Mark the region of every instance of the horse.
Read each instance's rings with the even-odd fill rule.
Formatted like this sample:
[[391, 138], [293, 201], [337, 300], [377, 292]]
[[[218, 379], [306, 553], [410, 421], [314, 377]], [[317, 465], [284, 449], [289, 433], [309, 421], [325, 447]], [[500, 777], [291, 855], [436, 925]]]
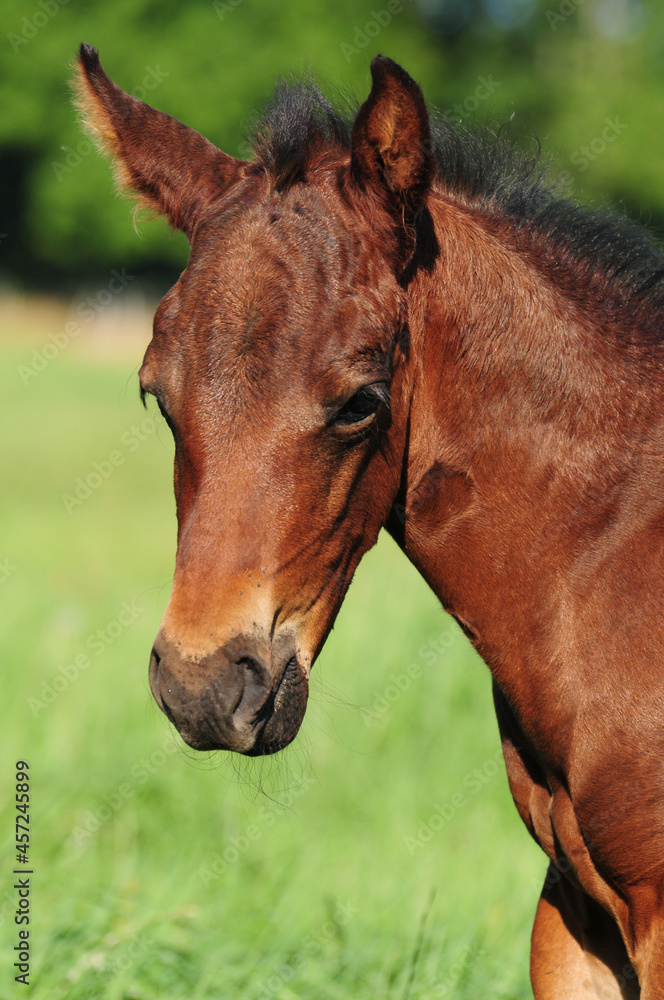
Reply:
[[159, 706], [190, 747], [272, 755], [294, 739], [306, 709], [309, 673], [334, 621], [359, 561], [385, 526], [489, 666], [510, 791], [525, 826], [551, 862], [533, 921], [530, 973], [535, 999], [628, 998], [660, 1000], [664, 995], [664, 699], [662, 684], [664, 552], [664, 257], [645, 231], [617, 215], [581, 206], [553, 186], [539, 160], [523, 153], [503, 134], [462, 127], [429, 111], [418, 83], [386, 56], [371, 61], [371, 91], [358, 110], [336, 111], [312, 81], [281, 86], [255, 128], [253, 160], [228, 156], [195, 131], [119, 89], [103, 71], [95, 48], [82, 45], [78, 65], [78, 98], [89, 128], [114, 161], [120, 185], [188, 236], [189, 264], [156, 309], [153, 335], [139, 372], [141, 394], [153, 395], [175, 439], [174, 484], [179, 532], [172, 593], [151, 654], [150, 687]]

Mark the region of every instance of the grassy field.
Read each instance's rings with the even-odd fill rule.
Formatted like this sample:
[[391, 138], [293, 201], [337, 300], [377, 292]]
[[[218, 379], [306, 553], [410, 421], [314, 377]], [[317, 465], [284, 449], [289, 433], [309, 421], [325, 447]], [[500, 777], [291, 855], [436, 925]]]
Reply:
[[[531, 997], [527, 968], [530, 926], [546, 862], [517, 819], [504, 776], [487, 670], [388, 537], [362, 563], [315, 673], [307, 716], [296, 743], [275, 758], [252, 761], [221, 754], [197, 754], [183, 745], [151, 699], [147, 679], [148, 656], [169, 591], [175, 548], [170, 435], [160, 417], [139, 407], [136, 374], [139, 360], [97, 360], [72, 347], [63, 350], [24, 384], [18, 366], [30, 364], [30, 349], [15, 342], [3, 348], [0, 398], [4, 487], [0, 496], [0, 626], [5, 693], [2, 733], [3, 870], [0, 997], [130, 1000], [307, 1000]], [[29, 760], [31, 777], [31, 986], [13, 983], [16, 893], [13, 888], [14, 761]], [[96, 471], [100, 481], [79, 504], [75, 488]]]

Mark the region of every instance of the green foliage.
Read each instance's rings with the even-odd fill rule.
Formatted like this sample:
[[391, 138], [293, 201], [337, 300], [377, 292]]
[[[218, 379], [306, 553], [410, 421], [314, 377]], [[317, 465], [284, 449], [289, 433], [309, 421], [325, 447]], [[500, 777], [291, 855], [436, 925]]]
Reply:
[[[0, 639], [7, 710], [2, 726], [4, 873], [15, 867], [10, 792], [15, 759], [28, 759], [32, 778], [32, 987], [0, 992], [51, 1000], [269, 1000], [365, 997], [417, 1000], [527, 997], [529, 932], [546, 861], [519, 821], [507, 789], [486, 668], [393, 543], [385, 537], [362, 564], [315, 672], [303, 730], [290, 748], [273, 758], [252, 760], [188, 751], [156, 708], [147, 685], [147, 658], [169, 591], [175, 547], [170, 434], [162, 422], [134, 448], [135, 429], [146, 420], [131, 375], [134, 364], [92, 364], [72, 345], [24, 386], [16, 369], [30, 360], [27, 348], [3, 349], [0, 379], [0, 417], [15, 430], [0, 442], [6, 485], [0, 496], [0, 555], [11, 571], [1, 577]], [[125, 460], [70, 513], [62, 498], [119, 449]], [[6, 876], [0, 912], [0, 949], [6, 958], [14, 947], [13, 894]], [[115, 625], [123, 604], [134, 605], [135, 618], [119, 630]], [[72, 670], [81, 655], [90, 663]]]
[[[274, 4], [269, 0], [216, 1], [199, 0], [186, 4], [154, 3], [150, 0], [117, 0], [110, 15], [108, 5], [100, 2], [60, 7], [52, 0], [58, 12], [29, 41], [15, 42], [25, 28], [25, 7], [18, 8], [7, 23], [14, 26], [14, 40], [0, 49], [0, 143], [29, 153], [28, 175], [25, 179], [25, 238], [33, 255], [43, 262], [72, 269], [103, 269], [119, 262], [131, 267], [154, 262], [181, 266], [186, 259], [186, 241], [171, 236], [164, 222], [142, 224], [143, 240], [136, 239], [127, 202], [113, 197], [111, 170], [79, 128], [68, 94], [69, 64], [83, 40], [98, 46], [105, 69], [123, 88], [188, 123], [233, 155], [247, 155], [244, 137], [250, 117], [270, 97], [276, 77], [313, 70], [321, 77], [353, 87], [362, 95], [367, 85], [367, 53], [360, 49], [348, 62], [339, 47], [344, 42], [352, 45], [355, 25], [370, 20], [370, 5], [346, 0], [314, 7], [298, 3]], [[392, 18], [380, 40], [387, 49], [399, 48], [405, 62], [427, 68], [430, 76], [439, 62], [434, 41], [428, 37], [410, 5]]]
[[[0, 49], [0, 179], [5, 191], [1, 246], [4, 275], [27, 279], [97, 277], [119, 264], [134, 269], [180, 268], [186, 260], [186, 242], [160, 221], [142, 223], [137, 239], [127, 202], [114, 196], [110, 170], [79, 129], [68, 95], [69, 66], [82, 40], [96, 44], [108, 71], [121, 86], [190, 124], [233, 155], [247, 155], [244, 137], [251, 115], [267, 100], [277, 77], [311, 70], [331, 88], [348, 87], [360, 98], [367, 93], [369, 59], [379, 50], [397, 59], [422, 83], [429, 101], [467, 119], [504, 121], [514, 112], [517, 134], [542, 136], [546, 155], [558, 154], [555, 170], [567, 173], [570, 188], [582, 197], [619, 203], [658, 226], [664, 221], [664, 190], [660, 181], [664, 157], [664, 135], [657, 124], [664, 94], [661, 53], [664, 35], [664, 8], [652, 2], [593, 0], [468, 0], [464, 4], [447, 0], [350, 0], [274, 3], [270, 0], [194, 0], [186, 4], [149, 0], [117, 0], [112, 9], [100, 0], [79, 4], [45, 0], [22, 4], [5, 4], [6, 37]], [[451, 35], [440, 31], [456, 25], [449, 11], [466, 9], [471, 17]], [[620, 128], [607, 134], [607, 120]]]

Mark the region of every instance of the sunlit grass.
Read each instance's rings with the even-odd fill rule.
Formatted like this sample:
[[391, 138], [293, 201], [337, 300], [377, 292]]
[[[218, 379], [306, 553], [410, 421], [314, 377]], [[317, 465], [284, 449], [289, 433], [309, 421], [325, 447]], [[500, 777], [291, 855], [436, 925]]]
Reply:
[[[0, 556], [13, 568], [0, 587], [6, 708], [2, 719], [5, 883], [1, 928], [5, 971], [0, 996], [14, 995], [10, 957], [15, 940], [10, 874], [14, 865], [11, 795], [14, 760], [28, 758], [32, 776], [32, 986], [15, 994], [49, 998], [120, 1000], [346, 998], [526, 998], [529, 932], [545, 860], [528, 838], [511, 803], [502, 766], [487, 670], [392, 541], [385, 537], [361, 565], [315, 673], [307, 716], [296, 743], [274, 758], [253, 761], [221, 754], [200, 756], [182, 745], [152, 701], [147, 682], [147, 658], [169, 591], [175, 543], [169, 432], [162, 422], [133, 449], [125, 435], [144, 420], [131, 363], [98, 363], [65, 351], [26, 386], [16, 374], [26, 352], [4, 349], [1, 382], [3, 491], [0, 496]], [[117, 448], [124, 459], [82, 503], [69, 510], [63, 499]], [[134, 609], [131, 624], [112, 628], [124, 603]]]

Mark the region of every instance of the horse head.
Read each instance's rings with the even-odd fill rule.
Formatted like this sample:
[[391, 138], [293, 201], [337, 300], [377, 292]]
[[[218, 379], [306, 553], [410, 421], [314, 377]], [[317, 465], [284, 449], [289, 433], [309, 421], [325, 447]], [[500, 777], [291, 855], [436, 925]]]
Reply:
[[186, 234], [191, 245], [188, 266], [156, 310], [153, 336], [140, 370], [140, 392], [153, 394], [174, 436], [178, 544], [172, 594], [151, 654], [150, 683], [158, 704], [192, 748], [225, 748], [256, 755], [277, 752], [295, 737], [305, 712], [310, 669], [332, 626], [360, 558], [374, 544], [402, 486], [412, 377], [404, 285], [416, 251], [433, 165], [427, 110], [419, 87], [391, 60], [377, 56], [372, 65], [372, 92], [353, 119], [341, 120], [311, 85], [285, 93], [259, 128], [253, 162], [228, 156], [190, 128], [121, 91], [105, 74], [93, 47], [82, 46], [79, 67], [80, 102], [89, 128], [114, 159], [120, 184]]

